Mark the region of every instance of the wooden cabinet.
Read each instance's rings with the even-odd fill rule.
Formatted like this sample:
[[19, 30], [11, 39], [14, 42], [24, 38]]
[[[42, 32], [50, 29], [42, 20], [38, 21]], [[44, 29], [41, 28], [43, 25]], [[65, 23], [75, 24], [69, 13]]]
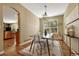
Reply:
[[10, 31], [5, 31], [5, 39], [9, 39], [13, 38], [13, 33]]
[[19, 35], [19, 31], [17, 31], [15, 35], [16, 35], [16, 45], [18, 46], [20, 42], [19, 43], [20, 36]]

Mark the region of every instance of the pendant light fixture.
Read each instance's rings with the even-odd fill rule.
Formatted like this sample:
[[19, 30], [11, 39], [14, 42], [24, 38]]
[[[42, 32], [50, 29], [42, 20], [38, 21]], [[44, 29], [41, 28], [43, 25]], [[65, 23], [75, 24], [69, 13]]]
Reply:
[[44, 5], [45, 9], [45, 11], [43, 15], [43, 17], [46, 17], [47, 15], [47, 5]]

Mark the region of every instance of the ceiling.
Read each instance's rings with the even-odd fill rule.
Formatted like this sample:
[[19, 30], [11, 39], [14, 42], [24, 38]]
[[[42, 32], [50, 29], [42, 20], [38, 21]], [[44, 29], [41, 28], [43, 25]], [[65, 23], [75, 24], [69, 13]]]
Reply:
[[17, 18], [18, 20], [17, 16], [18, 18], [17, 13], [17, 12], [11, 8], [7, 7], [4, 7], [3, 12], [3, 22], [6, 23], [17, 23]]
[[32, 13], [40, 18], [43, 17], [44, 11], [45, 13], [45, 9], [44, 5], [47, 5], [47, 15], [48, 17], [53, 16], [61, 15], [64, 14], [65, 11], [68, 4], [69, 3], [21, 3], [21, 5], [22, 5], [27, 9], [31, 11]]

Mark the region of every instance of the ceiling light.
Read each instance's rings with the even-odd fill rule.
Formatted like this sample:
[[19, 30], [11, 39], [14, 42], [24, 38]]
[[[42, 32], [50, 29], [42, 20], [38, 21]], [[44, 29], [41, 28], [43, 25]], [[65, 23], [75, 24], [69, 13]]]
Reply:
[[45, 7], [45, 11], [43, 15], [43, 17], [46, 17], [47, 15], [47, 5], [43, 6]]

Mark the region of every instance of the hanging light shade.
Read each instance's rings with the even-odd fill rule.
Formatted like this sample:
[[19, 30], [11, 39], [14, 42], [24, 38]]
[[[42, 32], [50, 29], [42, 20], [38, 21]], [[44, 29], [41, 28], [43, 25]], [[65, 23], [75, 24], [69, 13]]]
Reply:
[[46, 17], [47, 15], [47, 5], [43, 6], [45, 7], [45, 14], [44, 12], [43, 17]]

